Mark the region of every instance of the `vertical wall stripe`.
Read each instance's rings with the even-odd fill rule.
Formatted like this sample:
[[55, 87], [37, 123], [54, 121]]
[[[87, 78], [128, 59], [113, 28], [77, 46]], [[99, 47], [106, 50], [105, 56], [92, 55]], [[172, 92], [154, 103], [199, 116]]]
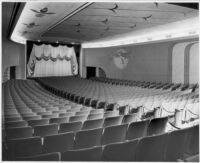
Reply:
[[189, 62], [190, 48], [191, 48], [194, 43], [195, 45], [194, 41], [193, 43], [188, 44], [185, 49], [184, 56], [184, 66], [185, 64], [184, 69], [184, 83], [187, 84], [189, 83]]

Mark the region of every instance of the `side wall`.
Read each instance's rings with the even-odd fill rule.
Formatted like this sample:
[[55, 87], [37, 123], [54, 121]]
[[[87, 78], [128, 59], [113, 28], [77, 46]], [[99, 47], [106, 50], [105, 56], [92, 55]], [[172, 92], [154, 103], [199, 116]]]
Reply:
[[[86, 74], [85, 70], [86, 66], [101, 67], [106, 73], [107, 77], [112, 78], [124, 79], [144, 81], [171, 82], [171, 78], [172, 54], [172, 50], [173, 46], [179, 42], [192, 41], [197, 40], [195, 39], [191, 40], [171, 41], [168, 42], [154, 43], [139, 45], [125, 46], [119, 47], [101, 48], [87, 49], [83, 49], [83, 70], [82, 75], [84, 78]], [[127, 66], [123, 69], [118, 69], [115, 65], [113, 59], [113, 55], [120, 49], [125, 49], [128, 54], [128, 62]]]
[[[3, 38], [2, 41], [2, 78], [4, 75], [4, 73], [8, 67], [12, 66], [16, 66], [16, 78], [19, 79], [26, 79], [25, 70], [26, 72], [25, 65], [25, 46], [20, 44], [15, 43], [5, 38]], [[5, 79], [2, 80], [5, 81]]]

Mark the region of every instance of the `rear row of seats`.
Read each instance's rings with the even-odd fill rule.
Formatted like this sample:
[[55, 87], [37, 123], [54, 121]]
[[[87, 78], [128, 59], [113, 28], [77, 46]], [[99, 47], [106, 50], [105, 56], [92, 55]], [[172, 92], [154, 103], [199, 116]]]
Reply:
[[[64, 133], [58, 136], [50, 136], [43, 140], [39, 137], [30, 138], [22, 139], [8, 140], [9, 153], [10, 155], [9, 159], [18, 160], [28, 160], [43, 161], [41, 160], [50, 161], [60, 161], [58, 160], [67, 161], [101, 161], [99, 160], [108, 161], [175, 161], [178, 159], [183, 159], [188, 156], [198, 154], [199, 149], [199, 126], [193, 126], [193, 127], [182, 129], [168, 133], [157, 135], [144, 137], [122, 142], [111, 142], [107, 144], [103, 144], [97, 143], [95, 146], [87, 148], [83, 145], [92, 143], [96, 139], [96, 135], [91, 134], [80, 134], [77, 141], [69, 141], [74, 139], [74, 133]], [[101, 132], [102, 129], [96, 129], [91, 131]], [[88, 135], [91, 139], [91, 141], [88, 141]], [[80, 145], [85, 148], [79, 148]], [[75, 148], [72, 147], [75, 145]], [[112, 139], [110, 136], [110, 140]]]
[[[152, 135], [164, 133], [166, 128], [168, 118], [167, 117], [163, 118], [158, 118], [150, 120], [139, 121], [137, 122], [127, 123], [121, 124], [121, 119], [120, 121], [121, 116], [117, 117], [113, 117], [103, 120], [105, 119], [99, 119], [88, 121], [83, 122], [85, 123], [79, 122], [65, 123], [57, 124], [39, 125], [31, 127], [32, 126], [7, 128], [5, 131], [5, 139], [7, 140], [12, 139], [25, 138], [35, 136], [40, 136], [42, 137], [50, 135], [54, 135], [59, 133], [74, 132], [79, 132], [84, 131], [86, 134], [92, 129], [102, 128], [102, 133], [101, 131], [100, 137], [102, 134], [102, 136], [110, 134], [113, 139], [113, 141], [115, 136], [120, 135], [122, 140], [128, 139], [128, 140], [149, 135]], [[110, 120], [111, 121], [106, 121], [106, 120]]]

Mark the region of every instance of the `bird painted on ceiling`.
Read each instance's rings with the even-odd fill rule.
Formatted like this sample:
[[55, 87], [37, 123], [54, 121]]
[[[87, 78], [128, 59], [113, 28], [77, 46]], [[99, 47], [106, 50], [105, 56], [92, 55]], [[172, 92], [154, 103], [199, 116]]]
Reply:
[[105, 20], [99, 22], [105, 23], [103, 24], [107, 24], [108, 20], [107, 17]]
[[152, 15], [152, 14], [146, 17], [144, 17], [142, 18], [146, 21], [153, 16]]
[[46, 15], [50, 15], [55, 14], [57, 13], [49, 12], [48, 13], [48, 8], [46, 7], [44, 8], [43, 8], [38, 11], [34, 9], [29, 9], [32, 11], [36, 13], [35, 17], [36, 16], [37, 17], [42, 17]]
[[26, 31], [21, 31], [23, 32], [19, 32], [22, 36], [28, 34], [28, 32]]
[[80, 30], [75, 31], [78, 33], [80, 33]]
[[73, 26], [79, 27], [82, 25], [79, 23]]
[[116, 14], [116, 9], [118, 9], [118, 4], [117, 6], [116, 2], [114, 8], [108, 9], [110, 10]]
[[136, 26], [136, 24], [133, 25], [128, 28], [135, 28]]
[[24, 23], [22, 23], [28, 27], [26, 28], [31, 28], [36, 27], [41, 25], [37, 25], [33, 22], [28, 24]]

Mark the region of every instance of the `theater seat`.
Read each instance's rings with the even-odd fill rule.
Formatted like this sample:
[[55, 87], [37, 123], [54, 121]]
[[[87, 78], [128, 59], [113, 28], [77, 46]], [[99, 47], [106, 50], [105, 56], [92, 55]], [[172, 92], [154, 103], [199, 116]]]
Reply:
[[111, 126], [120, 125], [122, 122], [123, 116], [118, 116], [114, 117], [111, 117], [105, 118], [104, 122], [103, 127], [107, 127]]
[[89, 148], [94, 146], [98, 146], [101, 145], [101, 137], [103, 129], [104, 128], [97, 128], [99, 129], [94, 129], [81, 131], [77, 132], [75, 138], [75, 144], [74, 148], [76, 149]]
[[49, 121], [49, 123], [59, 123], [57, 124], [63, 123], [67, 123], [68, 122], [70, 117], [61, 117], [57, 118], [51, 118]]
[[165, 147], [167, 139], [168, 134], [169, 133], [165, 134], [154, 136], [145, 137], [140, 140], [136, 151], [136, 161], [147, 162], [164, 161]]
[[105, 118], [110, 117], [120, 116], [119, 115], [119, 111], [106, 111], [104, 114], [104, 116]]
[[99, 128], [103, 127], [104, 119], [97, 119], [93, 120], [88, 120], [83, 123], [82, 131], [83, 130], [87, 130], [92, 129]]
[[32, 138], [15, 139], [9, 140], [7, 141], [8, 151], [8, 160], [16, 160], [16, 157], [20, 157], [31, 156], [37, 155], [42, 153], [42, 142], [40, 137], [30, 137]]
[[100, 113], [96, 114], [89, 114], [87, 120], [92, 120], [99, 119], [103, 119], [104, 115], [103, 113]]
[[178, 159], [182, 159], [185, 151], [186, 141], [187, 143], [187, 129], [179, 129], [179, 130], [171, 132], [170, 134], [169, 132], [168, 138], [166, 144], [166, 148], [165, 161], [169, 162], [170, 161], [176, 161]]
[[168, 121], [168, 117], [163, 117], [161, 118], [156, 118], [151, 120], [147, 130], [147, 135], [154, 135], [161, 134], [165, 132], [165, 129]]
[[45, 153], [58, 152], [64, 152], [68, 150], [73, 149], [74, 145], [74, 133], [72, 132], [68, 132], [66, 133], [61, 133], [56, 135], [46, 136], [44, 137], [43, 144], [43, 150]]
[[49, 124], [49, 119], [40, 119], [38, 120], [30, 120], [29, 119], [28, 124], [33, 127], [34, 126], [46, 125]]
[[27, 127], [28, 125], [26, 121], [22, 120], [21, 121], [17, 121], [7, 122], [5, 124], [5, 128], [9, 128], [20, 127]]
[[125, 140], [127, 128], [128, 126], [127, 124], [123, 124], [123, 125], [112, 126], [108, 127], [105, 128], [102, 136], [102, 145], [104, 145], [117, 142], [123, 142]]
[[69, 120], [69, 122], [77, 122], [78, 121], [82, 122], [88, 119], [87, 118], [88, 115], [80, 115], [78, 116], [71, 116]]
[[147, 129], [150, 121], [148, 120], [143, 121], [134, 122], [130, 124], [129, 124], [126, 136], [127, 141], [128, 140], [132, 140], [138, 138], [145, 137], [147, 134]]
[[60, 161], [61, 159], [61, 154], [58, 152], [53, 152], [55, 153], [50, 153], [37, 155], [30, 157], [21, 157], [17, 158], [17, 161]]
[[104, 147], [102, 157], [102, 161], [122, 161], [120, 162], [129, 161], [135, 161], [135, 154], [139, 139], [136, 139], [131, 141], [125, 142], [116, 143], [105, 145]]
[[58, 124], [50, 124], [48, 125], [35, 126], [34, 129], [34, 136], [42, 136], [40, 137], [51, 135], [58, 134], [58, 130], [59, 126]]
[[75, 132], [76, 132], [80, 130], [81, 130], [82, 126], [82, 122], [72, 122], [70, 123], [64, 123], [60, 124], [60, 125], [59, 133], [72, 132], [70, 131]]
[[130, 114], [124, 115], [122, 123], [124, 123], [122, 124], [128, 123], [128, 124], [132, 122], [136, 122], [138, 120], [138, 116], [137, 113], [134, 113]]
[[62, 152], [61, 161], [101, 161], [102, 149], [102, 147], [92, 147], [94, 148], [90, 148], [75, 150], [69, 150], [63, 153]]
[[9, 128], [5, 130], [6, 132], [6, 139], [10, 139], [23, 138], [32, 137], [33, 133], [33, 131], [32, 127], [28, 126], [26, 127], [21, 127]]

